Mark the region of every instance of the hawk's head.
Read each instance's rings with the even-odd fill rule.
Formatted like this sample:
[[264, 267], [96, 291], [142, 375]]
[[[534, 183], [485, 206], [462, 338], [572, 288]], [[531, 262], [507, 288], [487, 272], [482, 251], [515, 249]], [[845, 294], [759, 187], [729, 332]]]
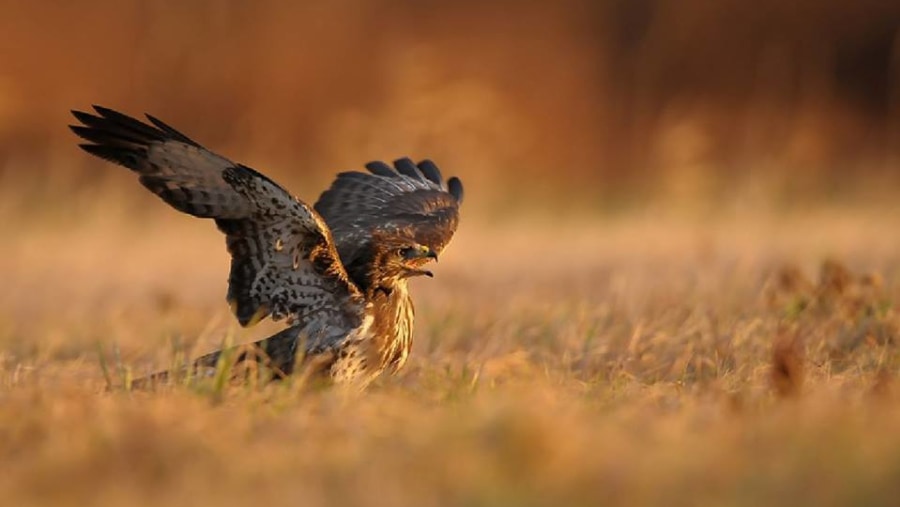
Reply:
[[380, 251], [376, 256], [373, 267], [373, 274], [383, 281], [392, 280], [396, 281], [424, 275], [432, 278], [433, 272], [422, 268], [427, 263], [438, 258], [437, 252], [427, 245], [419, 243], [412, 239], [402, 236], [391, 236], [393, 237], [382, 238], [377, 247]]

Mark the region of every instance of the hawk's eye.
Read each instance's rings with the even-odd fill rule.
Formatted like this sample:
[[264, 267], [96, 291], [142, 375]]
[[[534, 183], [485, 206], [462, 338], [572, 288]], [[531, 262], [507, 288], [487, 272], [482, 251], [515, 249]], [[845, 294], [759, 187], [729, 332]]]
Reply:
[[417, 257], [418, 251], [415, 247], [404, 247], [399, 250], [399, 255], [405, 259], [412, 259]]

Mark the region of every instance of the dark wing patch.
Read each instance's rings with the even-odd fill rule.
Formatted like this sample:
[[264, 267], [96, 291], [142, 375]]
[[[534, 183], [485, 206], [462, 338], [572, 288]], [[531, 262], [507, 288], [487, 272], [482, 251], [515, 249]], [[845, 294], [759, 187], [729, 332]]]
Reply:
[[407, 235], [439, 252], [447, 245], [456, 229], [462, 193], [461, 181], [452, 177], [445, 186], [439, 168], [431, 160], [423, 160], [417, 164], [407, 158], [394, 161], [394, 168], [383, 162], [377, 161], [366, 164], [369, 173], [357, 172], [340, 173], [329, 189], [322, 194], [314, 207], [324, 219], [333, 233], [340, 254], [345, 263], [353, 262], [374, 236], [384, 232], [397, 232]]
[[464, 195], [462, 183], [459, 179], [455, 177], [451, 177], [447, 183], [448, 190], [451, 195], [460, 203], [462, 203]]
[[420, 180], [425, 179], [423, 174], [412, 160], [408, 158], [402, 158], [395, 161], [394, 165], [398, 172], [403, 175], [413, 179]]
[[142, 184], [177, 210], [199, 217], [215, 219], [220, 230], [226, 234], [227, 245], [232, 258], [228, 298], [240, 323], [248, 326], [269, 315], [276, 319], [285, 317], [335, 336], [347, 333], [361, 323], [362, 297], [357, 288], [349, 279], [339, 259], [328, 227], [312, 208], [291, 196], [282, 187], [258, 172], [213, 153], [161, 121], [148, 116], [152, 126], [110, 109], [94, 106], [97, 115], [73, 111], [74, 116], [83, 124], [71, 127], [76, 134], [92, 143], [80, 145], [85, 151], [126, 167], [137, 173]]
[[372, 161], [365, 165], [366, 169], [370, 171], [373, 174], [381, 176], [390, 177], [395, 177], [397, 174], [389, 165], [381, 161]]
[[425, 160], [421, 161], [418, 165], [419, 169], [420, 169], [425, 177], [432, 182], [438, 185], [442, 184], [443, 179], [440, 171], [436, 164], [430, 160]]

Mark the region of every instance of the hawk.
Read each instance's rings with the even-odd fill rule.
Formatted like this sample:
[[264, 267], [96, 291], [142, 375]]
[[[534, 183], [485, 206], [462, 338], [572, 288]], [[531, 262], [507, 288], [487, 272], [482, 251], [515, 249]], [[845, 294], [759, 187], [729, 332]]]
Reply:
[[[240, 325], [248, 327], [267, 317], [287, 320], [288, 328], [256, 344], [265, 363], [280, 376], [290, 375], [300, 360], [316, 364], [316, 371], [336, 383], [367, 384], [383, 371], [398, 372], [406, 363], [412, 344], [414, 309], [407, 282], [411, 277], [434, 275], [424, 265], [437, 258], [456, 231], [464, 189], [458, 177], [444, 180], [435, 162], [402, 158], [390, 165], [376, 160], [365, 165], [368, 172], [342, 172], [312, 207], [261, 173], [216, 154], [149, 114], [146, 123], [106, 107], [93, 106], [94, 113], [71, 111], [80, 124], [69, 126], [74, 133], [88, 142], [79, 145], [84, 151], [137, 172], [141, 184], [175, 209], [196, 217], [213, 219], [225, 238], [231, 261], [227, 299]], [[196, 359], [194, 368], [215, 366], [223, 350]], [[245, 352], [237, 361], [256, 358]]]

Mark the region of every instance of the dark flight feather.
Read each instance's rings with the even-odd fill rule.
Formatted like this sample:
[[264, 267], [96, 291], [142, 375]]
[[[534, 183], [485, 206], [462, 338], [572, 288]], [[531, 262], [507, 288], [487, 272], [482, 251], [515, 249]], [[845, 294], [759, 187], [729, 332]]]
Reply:
[[[389, 366], [394, 372], [405, 362], [411, 342], [413, 312], [405, 281], [389, 260], [398, 247], [415, 242], [439, 252], [448, 244], [457, 226], [463, 185], [455, 177], [445, 183], [437, 166], [428, 159], [415, 164], [410, 158], [400, 158], [392, 166], [376, 160], [365, 165], [368, 172], [342, 172], [313, 207], [292, 197], [283, 187], [259, 172], [218, 155], [157, 118], [147, 115], [148, 124], [106, 107], [94, 106], [94, 113], [72, 111], [79, 124], [69, 128], [88, 143], [78, 145], [88, 153], [136, 171], [141, 184], [178, 211], [213, 220], [226, 237], [226, 246], [232, 258], [227, 297], [240, 324], [251, 325], [265, 317], [290, 319], [291, 327], [258, 344], [274, 366], [289, 375], [298, 351], [326, 360], [330, 377], [336, 381], [367, 379]], [[211, 366], [220, 355], [219, 351], [196, 360], [195, 367]]]

